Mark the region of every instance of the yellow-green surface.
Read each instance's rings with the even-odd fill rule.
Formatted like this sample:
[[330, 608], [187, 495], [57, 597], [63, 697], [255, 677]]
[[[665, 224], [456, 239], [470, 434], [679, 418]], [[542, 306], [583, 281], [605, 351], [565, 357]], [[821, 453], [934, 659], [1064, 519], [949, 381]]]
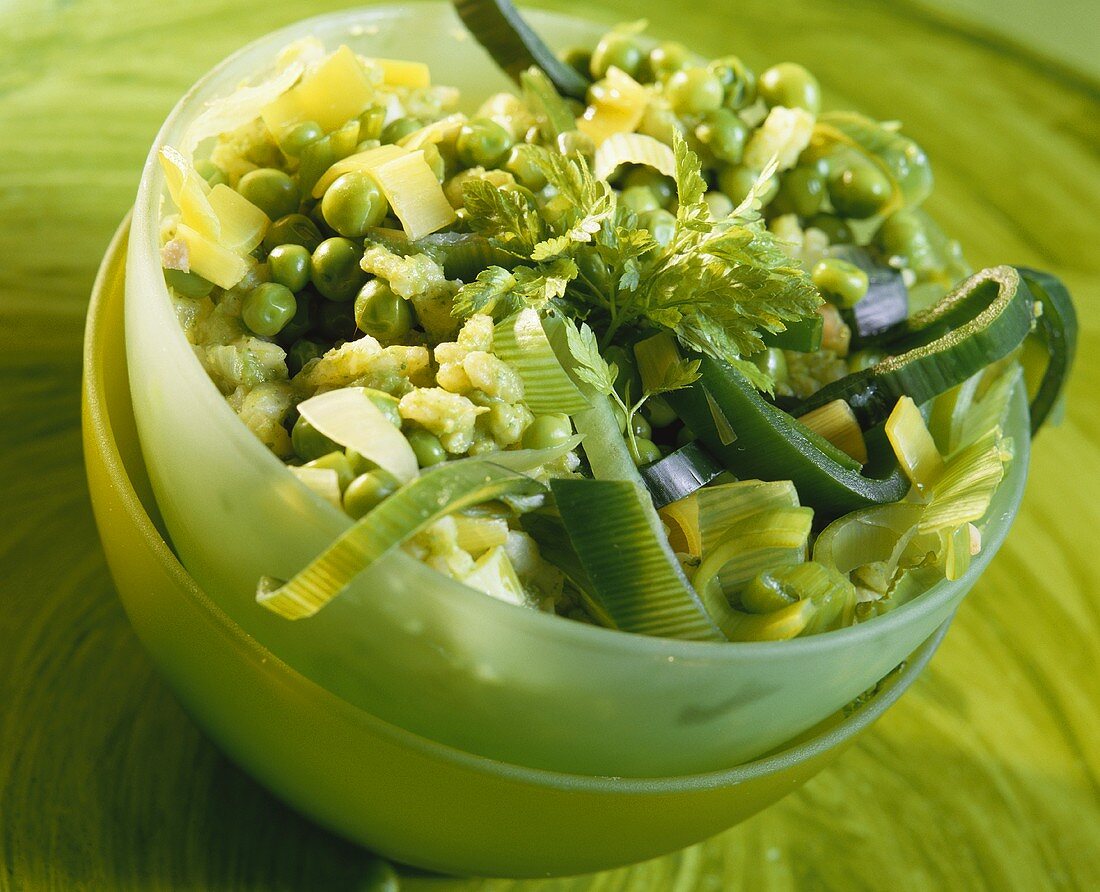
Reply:
[[[574, 888], [1001, 888], [1098, 888], [1100, 883], [1100, 582], [1093, 541], [1100, 524], [1100, 435], [1093, 411], [1100, 373], [1094, 354], [1099, 344], [1100, 103], [1095, 85], [940, 27], [917, 15], [867, 3], [706, 2], [647, 7], [655, 31], [697, 41], [707, 50], [738, 49], [752, 62], [796, 57], [821, 73], [831, 102], [853, 104], [882, 117], [902, 116], [932, 155], [940, 180], [931, 208], [964, 242], [974, 262], [1023, 261], [1061, 273], [1077, 296], [1082, 317], [1081, 357], [1065, 425], [1039, 438], [1025, 508], [1007, 545], [969, 599], [925, 679], [863, 740], [801, 792], [708, 844], [650, 865], [573, 883]], [[83, 312], [96, 264], [136, 187], [138, 169], [161, 118], [188, 84], [223, 54], [271, 27], [338, 4], [280, 0], [258, 5], [203, 1], [148, 3], [16, 1], [0, 9], [0, 403], [4, 418], [0, 469], [0, 889], [356, 889], [370, 859], [289, 813], [223, 760], [187, 721], [142, 654], [112, 593], [91, 522], [80, 459], [78, 380]], [[463, 888], [474, 885], [420, 876], [406, 881], [412, 888]], [[639, 5], [618, 0], [600, 11], [607, 18], [637, 15]]]

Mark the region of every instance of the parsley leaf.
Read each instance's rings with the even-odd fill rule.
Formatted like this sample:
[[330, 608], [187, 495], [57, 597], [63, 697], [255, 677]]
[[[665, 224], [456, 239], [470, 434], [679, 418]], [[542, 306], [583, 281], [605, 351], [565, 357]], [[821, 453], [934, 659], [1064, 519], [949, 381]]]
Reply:
[[475, 280], [462, 286], [455, 295], [452, 307], [452, 314], [463, 318], [476, 313], [490, 314], [498, 321], [522, 309], [529, 308], [544, 312], [559, 301], [565, 293], [569, 283], [578, 273], [576, 265], [570, 258], [561, 258], [541, 268], [518, 266], [510, 271], [498, 266], [491, 266], [482, 271]]
[[613, 364], [609, 364], [602, 358], [596, 336], [588, 325], [583, 323], [578, 327], [567, 319], [564, 325], [568, 349], [574, 361], [572, 372], [576, 378], [589, 385], [599, 393], [606, 396], [614, 393], [614, 382], [617, 375], [617, 367]]
[[525, 259], [529, 258], [536, 246], [547, 237], [547, 228], [537, 209], [525, 195], [516, 190], [503, 190], [483, 179], [472, 178], [463, 184], [463, 196], [469, 224], [474, 231], [486, 236], [494, 246]]

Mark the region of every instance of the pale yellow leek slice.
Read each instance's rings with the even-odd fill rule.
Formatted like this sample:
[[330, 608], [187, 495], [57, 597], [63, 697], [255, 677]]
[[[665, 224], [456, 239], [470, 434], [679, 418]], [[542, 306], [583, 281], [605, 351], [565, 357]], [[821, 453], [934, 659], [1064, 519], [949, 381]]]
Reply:
[[254, 250], [262, 241], [271, 222], [265, 213], [234, 190], [224, 184], [217, 184], [211, 191], [208, 197], [209, 204], [219, 221], [220, 235], [217, 240], [225, 249], [242, 254], [247, 254]]
[[849, 404], [844, 399], [837, 399], [799, 417], [798, 421], [828, 441], [862, 465], [868, 463], [868, 452], [862, 430]]
[[302, 417], [322, 434], [342, 446], [353, 450], [391, 474], [402, 484], [417, 476], [418, 465], [414, 451], [408, 441], [371, 399], [366, 388], [348, 387], [321, 394], [299, 404], [298, 409]]
[[337, 508], [342, 508], [342, 495], [339, 482], [338, 472], [334, 469], [318, 467], [292, 467], [288, 468], [293, 475], [311, 490]]
[[463, 583], [501, 601], [519, 606], [526, 606], [528, 602], [526, 593], [504, 548], [498, 545], [489, 550], [479, 558], [472, 570], [460, 579]]
[[676, 170], [675, 154], [669, 146], [651, 136], [632, 132], [619, 132], [608, 136], [597, 148], [594, 163], [594, 174], [597, 178], [607, 180], [622, 164], [644, 165], [652, 168], [669, 177], [674, 177]]
[[457, 113], [434, 122], [412, 132], [398, 141], [398, 145], [410, 151], [414, 151], [430, 144], [435, 144], [446, 141], [455, 137], [467, 121], [466, 115]]
[[360, 170], [371, 171], [383, 164], [406, 154], [406, 150], [396, 145], [387, 144], [350, 155], [332, 164], [318, 180], [313, 187], [311, 193], [314, 198], [321, 198], [334, 181], [346, 173]]
[[307, 121], [314, 121], [326, 132], [331, 132], [357, 116], [371, 103], [375, 92], [366, 71], [353, 51], [343, 44], [311, 70], [306, 72], [299, 83], [262, 108], [261, 115], [270, 132], [278, 139], [297, 124]]
[[416, 240], [444, 228], [456, 219], [455, 210], [448, 201], [438, 180], [425, 158], [423, 150], [419, 150], [393, 159], [373, 168], [371, 172], [378, 182], [394, 214], [401, 223], [409, 239]]
[[383, 83], [389, 86], [417, 89], [428, 88], [431, 84], [430, 70], [428, 65], [420, 62], [373, 57], [368, 60], [368, 64], [375, 66], [382, 71]]
[[162, 258], [166, 267], [195, 273], [222, 288], [229, 289], [237, 285], [248, 272], [250, 265], [246, 257], [228, 250], [213, 240], [181, 222], [177, 226], [174, 238], [162, 249]]
[[636, 130], [642, 119], [649, 101], [649, 92], [625, 72], [612, 66], [604, 79], [593, 86], [590, 91], [593, 101], [577, 121], [577, 128], [591, 138], [598, 147], [615, 133], [630, 133]]
[[159, 150], [158, 159], [164, 172], [169, 192], [180, 213], [181, 220], [191, 229], [216, 242], [221, 237], [221, 226], [217, 215], [210, 204], [209, 196], [211, 189], [207, 182], [198, 174], [190, 160], [175, 148], [166, 145]]
[[933, 484], [938, 480], [944, 469], [943, 459], [916, 403], [908, 396], [901, 397], [885, 423], [885, 432], [903, 471], [919, 493], [927, 497]]
[[456, 540], [459, 547], [475, 557], [490, 549], [502, 546], [507, 542], [509, 528], [507, 522], [501, 518], [458, 515], [454, 517], [456, 532]]
[[668, 538], [670, 546], [676, 552], [699, 557], [702, 553], [702, 536], [699, 527], [699, 507], [696, 493], [664, 506], [657, 512], [668, 528]]

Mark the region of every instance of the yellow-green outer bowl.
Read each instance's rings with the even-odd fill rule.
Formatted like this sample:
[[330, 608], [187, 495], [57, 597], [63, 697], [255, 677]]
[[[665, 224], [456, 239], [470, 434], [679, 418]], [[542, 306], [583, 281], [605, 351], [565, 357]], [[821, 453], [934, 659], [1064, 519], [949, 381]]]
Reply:
[[85, 459], [94, 511], [112, 574], [138, 637], [191, 716], [230, 757], [281, 798], [333, 831], [401, 862], [449, 873], [527, 877], [584, 873], [651, 858], [701, 840], [748, 817], [800, 786], [833, 759], [897, 700], [921, 672], [945, 633], [946, 623], [861, 707], [846, 717], [834, 716], [799, 742], [758, 761], [720, 772], [671, 778], [641, 779], [576, 776], [517, 766], [466, 753], [402, 730], [341, 699], [294, 670], [241, 629], [188, 575], [158, 530], [154, 501], [142, 461], [129, 395], [123, 341], [124, 225], [107, 254], [92, 296], [85, 341], [83, 399]]
[[[642, 637], [571, 622], [497, 601], [441, 576], [400, 552], [374, 565], [315, 617], [292, 624], [255, 604], [255, 584], [263, 574], [288, 579], [348, 527], [349, 519], [298, 482], [238, 419], [195, 359], [170, 306], [159, 263], [159, 214], [165, 185], [155, 155], [160, 144], [175, 144], [204, 103], [269, 67], [278, 50], [293, 38], [315, 33], [331, 47], [345, 40], [362, 53], [430, 61], [435, 78], [479, 97], [508, 85], [478, 46], [463, 33], [449, 5], [419, 2], [403, 7], [376, 7], [317, 18], [263, 38], [217, 67], [184, 98], [162, 128], [147, 162], [135, 208], [126, 277], [126, 344], [134, 409], [145, 461], [160, 510], [182, 563], [224, 612], [262, 646], [324, 689], [400, 727], [457, 748], [511, 763], [579, 774], [657, 777], [719, 770], [759, 756], [820, 722], [883, 677], [948, 619], [1004, 539], [1022, 495], [1028, 452], [1025, 404], [1017, 393], [1009, 431], [1016, 439], [1018, 453], [984, 526], [985, 547], [964, 579], [939, 585], [883, 617], [848, 629], [789, 642], [713, 644]], [[599, 27], [566, 17], [531, 14], [534, 25], [560, 46], [593, 39]]]

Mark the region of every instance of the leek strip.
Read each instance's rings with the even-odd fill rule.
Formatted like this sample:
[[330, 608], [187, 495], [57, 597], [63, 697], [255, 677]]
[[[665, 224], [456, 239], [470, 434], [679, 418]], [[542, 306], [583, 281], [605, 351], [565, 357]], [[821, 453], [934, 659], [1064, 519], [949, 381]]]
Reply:
[[867, 463], [868, 455], [863, 433], [850, 406], [843, 400], [838, 399], [800, 417], [799, 421], [862, 465]]
[[755, 614], [729, 608], [725, 611], [721, 626], [723, 632], [730, 641], [770, 641], [789, 640], [802, 634], [812, 620], [817, 609], [811, 600], [801, 600], [773, 612], [762, 614]]
[[931, 490], [931, 500], [919, 522], [920, 533], [937, 532], [943, 529], [981, 520], [987, 512], [993, 495], [1003, 476], [1005, 464], [1009, 457], [999, 429], [990, 432], [979, 440], [960, 450], [947, 464]]
[[663, 382], [667, 380], [669, 369], [681, 361], [681, 355], [672, 334], [665, 331], [634, 344], [634, 353], [644, 393], [660, 393]]
[[1033, 436], [1049, 417], [1060, 398], [1075, 358], [1078, 328], [1077, 316], [1070, 294], [1061, 281], [1048, 273], [1020, 267], [1020, 273], [1043, 309], [1038, 321], [1038, 336], [1046, 348], [1047, 363], [1040, 385], [1031, 402], [1031, 427]]
[[573, 415], [588, 408], [590, 404], [563, 368], [545, 333], [540, 316], [536, 310], [527, 308], [495, 325], [493, 337], [494, 352], [517, 371], [524, 384], [524, 401], [530, 410], [537, 415], [556, 413]]
[[724, 468], [694, 440], [668, 455], [641, 468], [640, 473], [645, 482], [655, 506], [659, 509], [671, 503], [678, 501], [701, 489], [724, 472]]
[[608, 180], [620, 165], [629, 164], [648, 166], [669, 177], [676, 177], [676, 162], [675, 155], [670, 147], [651, 136], [631, 132], [612, 134], [600, 144], [596, 152], [593, 172], [597, 179]]
[[561, 134], [576, 129], [576, 119], [572, 111], [556, 90], [552, 82], [542, 70], [535, 66], [520, 74], [520, 84], [522, 88], [524, 103], [534, 116], [538, 124], [540, 134], [547, 143], [554, 144]]
[[615, 628], [611, 618], [592, 595], [593, 585], [573, 547], [560, 515], [543, 510], [522, 515], [520, 523], [526, 533], [536, 541], [542, 558], [562, 573], [577, 591], [581, 598], [589, 615], [599, 624], [609, 628]]
[[454, 5], [465, 26], [502, 69], [518, 82], [523, 72], [533, 65], [543, 70], [560, 94], [579, 100], [584, 100], [589, 82], [575, 70], [561, 61], [526, 23], [509, 0], [455, 0]]
[[339, 594], [363, 571], [390, 551], [445, 516], [506, 495], [533, 495], [544, 491], [544, 487], [533, 479], [487, 463], [470, 464], [448, 463], [427, 472], [386, 499], [350, 528], [290, 581], [283, 583], [269, 577], [259, 580], [256, 603], [290, 620], [312, 616]]
[[338, 509], [342, 509], [342, 495], [338, 472], [334, 469], [318, 467], [292, 467], [288, 468], [294, 476], [308, 488]]
[[708, 553], [726, 537], [733, 526], [753, 515], [780, 509], [800, 507], [798, 496], [793, 484], [789, 481], [766, 482], [757, 480], [746, 480], [706, 488], [697, 492], [699, 526], [701, 531], [703, 553]]
[[504, 548], [499, 545], [485, 552], [477, 561], [473, 569], [460, 578], [464, 584], [499, 600], [519, 606], [528, 606], [528, 596]]
[[655, 534], [648, 514], [654, 513], [647, 495], [633, 482], [621, 480], [556, 479], [549, 482], [570, 541], [592, 585], [589, 593], [604, 616], [618, 629], [643, 634], [693, 640], [722, 640], [720, 633], [684, 575], [664, 536]]
[[882, 338], [886, 348], [897, 354], [828, 385], [800, 404], [795, 414], [802, 414], [839, 398], [848, 401], [865, 431], [885, 421], [899, 398], [907, 395], [920, 405], [953, 387], [1015, 350], [1033, 330], [1035, 319], [1035, 300], [1017, 270], [1005, 265], [985, 270], [965, 280], [933, 307], [914, 316]]
[[218, 184], [212, 188], [208, 196], [209, 205], [219, 221], [220, 234], [217, 240], [227, 250], [242, 254], [247, 254], [254, 250], [262, 241], [270, 224], [270, 220], [264, 212], [246, 199], [239, 193], [224, 184]]
[[239, 254], [229, 250], [184, 223], [179, 223], [176, 227], [175, 237], [161, 249], [165, 267], [196, 273], [221, 288], [230, 289], [237, 285], [249, 271], [249, 261]]
[[968, 571], [971, 561], [971, 536], [969, 524], [964, 524], [951, 530], [944, 530], [941, 534], [944, 540], [944, 572], [947, 580], [956, 580], [962, 577]]
[[391, 210], [400, 221], [408, 237], [413, 240], [421, 238], [447, 226], [456, 219], [456, 212], [447, 199], [438, 180], [426, 160], [422, 149], [403, 156], [394, 158], [372, 169], [373, 174], [389, 203]]
[[158, 159], [164, 172], [169, 192], [180, 213], [181, 220], [193, 230], [216, 243], [221, 237], [221, 226], [218, 216], [210, 205], [209, 196], [211, 189], [209, 185], [197, 172], [190, 161], [173, 147], [165, 145], [159, 150]]
[[919, 493], [927, 495], [931, 486], [936, 482], [945, 469], [943, 459], [916, 403], [910, 397], [901, 397], [885, 423], [885, 432], [902, 469]]
[[815, 562], [806, 562], [795, 565], [777, 568], [762, 574], [752, 581], [747, 589], [748, 600], [754, 603], [764, 603], [768, 594], [778, 601], [785, 599], [794, 602], [812, 602], [816, 609], [801, 634], [814, 634], [850, 625], [854, 618], [857, 595], [854, 585], [846, 578], [835, 571]]
[[466, 114], [457, 113], [434, 122], [412, 132], [398, 141], [399, 146], [409, 151], [414, 151], [420, 149], [429, 144], [437, 144], [456, 137], [467, 120]]
[[659, 509], [659, 515], [669, 530], [668, 537], [670, 546], [675, 552], [700, 557], [702, 553], [702, 537], [699, 525], [699, 511], [698, 500], [694, 495], [669, 504]]
[[391, 474], [401, 483], [406, 483], [417, 476], [419, 466], [413, 449], [400, 431], [372, 401], [366, 388], [348, 387], [323, 393], [299, 404], [298, 409], [302, 417], [322, 434], [342, 446], [353, 450]]
[[320, 177], [313, 186], [311, 193], [314, 198], [321, 198], [330, 186], [343, 174], [359, 170], [371, 171], [382, 164], [407, 154], [406, 150], [396, 145], [387, 144], [350, 155], [332, 164]]
[[875, 506], [851, 513], [834, 521], [821, 532], [814, 544], [813, 560], [846, 575], [860, 567], [875, 563], [885, 563], [891, 577], [902, 555], [915, 534], [924, 508], [915, 502], [898, 502], [894, 504]]
[[343, 45], [303, 75], [299, 83], [262, 108], [260, 114], [271, 133], [278, 139], [294, 126], [305, 121], [315, 121], [326, 133], [336, 130], [349, 120], [357, 117], [370, 103], [374, 95], [374, 88], [357, 56], [348, 46]]
[[508, 534], [508, 523], [501, 518], [477, 517], [458, 515], [454, 517], [456, 532], [456, 541], [458, 546], [475, 557], [492, 548], [506, 544]]

